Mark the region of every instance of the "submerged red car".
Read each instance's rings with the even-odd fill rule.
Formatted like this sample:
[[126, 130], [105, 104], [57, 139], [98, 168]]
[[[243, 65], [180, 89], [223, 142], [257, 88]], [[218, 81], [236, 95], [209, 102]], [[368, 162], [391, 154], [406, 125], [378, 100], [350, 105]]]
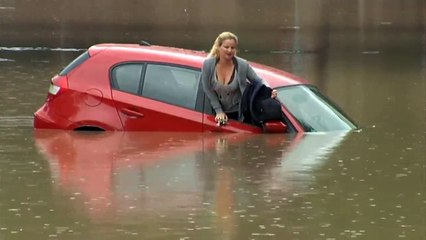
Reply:
[[285, 117], [283, 122], [266, 124], [264, 128], [241, 122], [230, 120], [227, 125], [218, 126], [214, 119], [214, 114], [209, 102], [202, 89], [199, 77], [203, 62], [206, 56], [205, 52], [144, 44], [99, 44], [91, 47], [68, 65], [57, 75], [52, 78], [46, 101], [34, 115], [34, 127], [39, 128], [73, 130], [164, 131], [218, 132], [250, 132], [254, 133], [269, 132], [319, 132], [357, 129], [356, 124], [352, 121], [316, 88], [303, 80], [284, 71], [255, 63], [251, 63], [256, 72], [273, 88], [278, 91], [278, 99], [282, 104], [282, 109]]

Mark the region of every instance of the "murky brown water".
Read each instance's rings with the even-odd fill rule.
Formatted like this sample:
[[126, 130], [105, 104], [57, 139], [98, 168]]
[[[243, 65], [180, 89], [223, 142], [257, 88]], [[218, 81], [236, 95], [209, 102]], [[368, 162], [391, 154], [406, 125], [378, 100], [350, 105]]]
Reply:
[[[131, 8], [127, 4], [115, 10], [128, 27], [124, 31], [119, 23], [105, 22], [101, 15], [87, 17], [95, 7], [104, 6], [95, 1], [82, 12], [71, 9], [84, 24], [78, 25], [63, 5], [57, 15], [53, 9], [41, 7], [33, 10], [45, 12], [44, 17], [25, 25], [30, 7], [14, 0], [0, 0], [2, 34], [0, 38], [4, 43], [0, 49], [0, 239], [314, 239], [426, 239], [425, 120], [426, 63], [423, 1], [355, 1], [350, 4], [335, 0], [306, 2], [292, 1], [276, 2], [275, 7], [262, 6], [255, 1], [244, 1], [244, 8], [234, 15], [229, 28], [239, 34], [241, 41], [240, 55], [251, 60], [277, 67], [309, 79], [348, 113], [364, 130], [359, 133], [339, 133], [304, 135], [279, 135], [140, 133], [109, 132], [92, 134], [58, 131], [33, 131], [32, 115], [44, 100], [50, 78], [86, 47], [85, 43], [100, 41], [131, 41], [147, 36], [148, 40], [168, 45], [208, 50], [216, 34], [230, 24], [222, 19], [215, 20], [215, 4], [209, 5], [213, 13], [190, 15], [202, 8], [194, 2], [183, 3], [171, 10], [164, 5], [153, 11], [171, 16], [160, 21], [149, 21], [147, 16], [136, 18], [146, 29], [136, 29], [125, 10]], [[57, 19], [42, 32], [37, 29], [50, 19]], [[240, 1], [235, 1], [226, 11], [237, 11]], [[40, 5], [44, 2], [32, 0], [26, 2]], [[90, 32], [98, 26], [100, 30], [95, 35]], [[114, 12], [109, 8], [106, 15], [111, 16]], [[105, 30], [109, 23], [114, 26]]]

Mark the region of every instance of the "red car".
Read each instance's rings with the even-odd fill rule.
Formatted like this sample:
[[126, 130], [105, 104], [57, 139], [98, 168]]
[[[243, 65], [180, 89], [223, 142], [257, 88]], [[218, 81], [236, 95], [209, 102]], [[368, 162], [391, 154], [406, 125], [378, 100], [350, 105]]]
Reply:
[[266, 132], [316, 132], [357, 129], [356, 125], [314, 87], [306, 83], [301, 79], [283, 71], [255, 63], [251, 63], [257, 74], [267, 81], [271, 87], [277, 89], [285, 119], [285, 123], [272, 123], [263, 128], [245, 123], [231, 120], [227, 125], [218, 126], [214, 119], [214, 114], [208, 100], [204, 94], [199, 79], [202, 64], [206, 56], [204, 52], [145, 44], [99, 44], [91, 47], [73, 61], [58, 74], [52, 78], [47, 98], [42, 107], [35, 113], [34, 128], [64, 129], [68, 130], [171, 131], [210, 132], [242, 132], [257, 133]]

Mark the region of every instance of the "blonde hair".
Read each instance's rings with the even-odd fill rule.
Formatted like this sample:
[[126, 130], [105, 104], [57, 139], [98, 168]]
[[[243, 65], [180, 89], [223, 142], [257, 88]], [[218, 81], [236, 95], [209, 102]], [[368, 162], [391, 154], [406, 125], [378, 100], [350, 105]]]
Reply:
[[221, 32], [223, 33], [219, 34], [215, 41], [212, 47], [208, 56], [210, 57], [214, 57], [219, 58], [219, 49], [225, 40], [229, 40], [230, 39], [235, 41], [238, 46], [238, 37], [234, 34], [230, 32]]

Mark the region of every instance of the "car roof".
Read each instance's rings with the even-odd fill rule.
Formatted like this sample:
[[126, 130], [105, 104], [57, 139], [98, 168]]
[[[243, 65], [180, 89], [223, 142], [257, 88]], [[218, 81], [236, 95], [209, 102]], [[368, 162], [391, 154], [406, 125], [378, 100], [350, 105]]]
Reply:
[[[202, 65], [208, 54], [206, 52], [181, 48], [155, 45], [132, 44], [114, 43], [104, 43], [91, 46], [88, 50], [90, 55], [93, 56], [103, 52], [108, 52], [108, 55], [116, 57], [120, 61], [141, 61], [165, 63], [176, 65], [181, 65], [199, 69], [201, 69]], [[299, 84], [306, 83], [306, 81], [285, 71], [258, 63], [250, 62], [251, 66], [255, 69], [259, 76], [266, 80], [271, 87], [275, 87]]]

